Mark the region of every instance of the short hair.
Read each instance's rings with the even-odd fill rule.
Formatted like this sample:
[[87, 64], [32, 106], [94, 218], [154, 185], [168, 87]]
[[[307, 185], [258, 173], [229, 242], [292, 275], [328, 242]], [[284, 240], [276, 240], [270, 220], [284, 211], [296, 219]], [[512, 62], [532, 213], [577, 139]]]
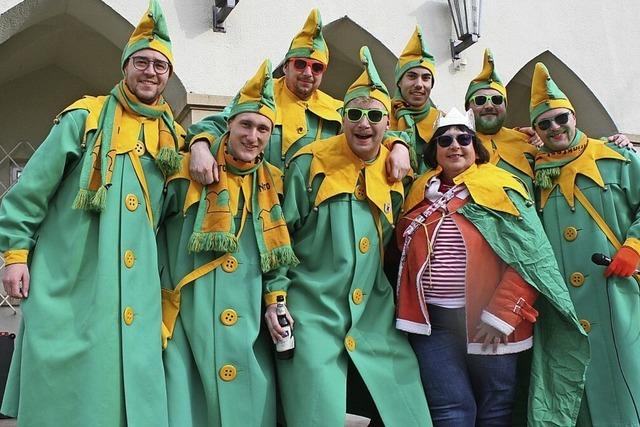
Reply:
[[455, 128], [462, 132], [473, 135], [472, 143], [476, 156], [475, 164], [481, 164], [488, 163], [490, 159], [490, 154], [486, 148], [482, 144], [480, 140], [476, 136], [473, 130], [463, 125], [453, 125], [440, 128], [434, 133], [432, 137], [426, 145], [422, 154], [424, 163], [430, 168], [435, 168], [438, 166], [436, 157], [437, 147], [436, 138], [443, 135], [448, 129]]

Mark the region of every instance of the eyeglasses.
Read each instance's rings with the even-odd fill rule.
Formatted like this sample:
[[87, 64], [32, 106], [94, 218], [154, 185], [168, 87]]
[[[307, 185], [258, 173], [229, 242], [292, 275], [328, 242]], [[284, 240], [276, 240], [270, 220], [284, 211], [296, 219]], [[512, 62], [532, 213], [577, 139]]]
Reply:
[[372, 123], [380, 123], [384, 116], [388, 115], [388, 112], [378, 109], [372, 109], [350, 108], [346, 108], [345, 111], [347, 119], [351, 122], [358, 122], [362, 119], [363, 115], [366, 115], [369, 122]]
[[149, 64], [153, 64], [154, 71], [158, 74], [164, 74], [169, 71], [170, 65], [167, 61], [159, 60], [152, 60], [148, 58], [140, 56], [134, 56], [130, 58], [135, 68], [140, 71], [145, 71], [149, 66]]
[[440, 147], [447, 148], [452, 144], [455, 139], [460, 146], [467, 146], [471, 144], [475, 138], [474, 135], [463, 133], [454, 136], [450, 135], [442, 135], [436, 138], [436, 142]]
[[303, 71], [310, 66], [312, 74], [317, 76], [323, 72], [325, 68], [324, 64], [320, 62], [303, 58], [293, 58], [291, 59], [294, 69], [298, 71]]
[[477, 106], [482, 106], [489, 100], [490, 100], [492, 104], [496, 106], [501, 105], [504, 101], [504, 96], [502, 95], [494, 95], [490, 96], [482, 95], [478, 95], [476, 96], [471, 98], [470, 100]]
[[549, 129], [553, 122], [561, 126], [567, 124], [570, 116], [571, 112], [566, 112], [555, 116], [552, 118], [539, 121], [536, 125], [539, 129], [544, 131]]

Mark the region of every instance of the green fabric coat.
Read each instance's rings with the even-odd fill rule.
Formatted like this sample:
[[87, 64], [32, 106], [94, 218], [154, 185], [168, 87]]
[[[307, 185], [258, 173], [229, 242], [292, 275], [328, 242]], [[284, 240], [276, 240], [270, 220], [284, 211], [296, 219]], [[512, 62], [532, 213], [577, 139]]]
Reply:
[[[173, 335], [164, 353], [169, 409], [169, 426], [180, 427], [222, 426], [229, 427], [276, 426], [275, 379], [273, 361], [273, 344], [263, 322], [263, 292], [259, 253], [252, 227], [252, 214], [248, 214], [239, 242], [238, 252], [233, 254], [238, 268], [230, 273], [219, 267], [183, 288], [181, 294], [181, 308]], [[158, 236], [162, 286], [171, 289], [185, 276], [196, 268], [213, 260], [222, 254], [210, 252], [191, 253], [187, 249], [197, 213], [197, 204], [192, 205], [183, 216], [182, 210], [188, 185], [187, 179], [176, 179], [168, 185], [166, 216]], [[221, 379], [221, 370], [224, 365], [233, 365], [238, 375], [230, 381]], [[223, 321], [233, 315], [227, 310], [234, 310], [237, 322], [226, 326]], [[240, 213], [236, 218], [236, 226], [240, 227]], [[242, 199], [238, 206], [242, 213]]]
[[[0, 250], [29, 249], [31, 282], [29, 296], [22, 304], [23, 317], [17, 339], [1, 413], [17, 416], [21, 426], [167, 426], [166, 394], [161, 352], [161, 317], [155, 231], [163, 197], [164, 178], [147, 152], [140, 159], [148, 187], [155, 221], [152, 227], [147, 217], [142, 189], [127, 154], [116, 155], [112, 184], [107, 193], [106, 209], [100, 214], [71, 208], [78, 191], [82, 157], [88, 154], [81, 149], [87, 111], [80, 109], [65, 113], [30, 160], [18, 182], [4, 198], [0, 210]], [[125, 207], [127, 195], [134, 195], [140, 204], [132, 211]], [[125, 266], [124, 256], [126, 249], [134, 252], [135, 262], [130, 268]], [[134, 311], [131, 325], [124, 324], [124, 310], [128, 307]]]
[[[314, 426], [344, 426], [346, 409], [347, 368], [349, 360], [354, 364], [368, 389], [386, 426], [430, 426], [431, 422], [420, 379], [417, 362], [405, 335], [394, 328], [395, 311], [393, 290], [382, 270], [379, 239], [372, 213], [366, 200], [358, 200], [353, 193], [337, 194], [314, 208], [314, 201], [324, 175], [308, 182], [312, 155], [302, 154], [291, 162], [286, 172], [283, 210], [294, 242], [294, 250], [302, 263], [268, 282], [268, 291], [288, 290], [287, 305], [294, 320], [295, 354], [291, 360], [278, 360], [276, 366], [287, 427]], [[381, 216], [385, 243], [391, 236], [391, 225]], [[402, 194], [393, 193], [393, 210], [397, 214], [402, 202]], [[369, 238], [369, 248], [364, 254], [358, 245], [363, 237]], [[362, 301], [357, 303], [356, 293], [358, 289], [363, 293]], [[351, 338], [356, 348], [347, 350]]]
[[[575, 200], [575, 210], [571, 208], [557, 186], [552, 192], [542, 211], [543, 223], [573, 301], [579, 319], [588, 321], [590, 326], [591, 362], [587, 370], [585, 392], [579, 425], [608, 426], [640, 426], [640, 294], [638, 283], [634, 278], [604, 277], [605, 268], [591, 262], [592, 253], [600, 252], [611, 258], [617, 252], [579, 201]], [[604, 189], [585, 175], [578, 175], [575, 182], [622, 243], [629, 238], [640, 239], [640, 157], [626, 150], [607, 145], [613, 150], [623, 155], [628, 161], [609, 159], [594, 160], [603, 179]], [[572, 285], [572, 273], [581, 273], [585, 280], [581, 286]], [[578, 233], [574, 240], [567, 240], [565, 231], [570, 227], [574, 227]], [[604, 144], [600, 141], [589, 140], [589, 144]], [[567, 164], [564, 168], [574, 167], [575, 161]]]

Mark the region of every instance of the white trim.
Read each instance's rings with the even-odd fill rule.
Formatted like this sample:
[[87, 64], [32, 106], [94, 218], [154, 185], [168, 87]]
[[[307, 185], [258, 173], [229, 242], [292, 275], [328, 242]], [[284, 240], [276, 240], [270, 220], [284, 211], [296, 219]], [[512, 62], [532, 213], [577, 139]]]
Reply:
[[481, 321], [497, 329], [501, 332], [506, 335], [510, 335], [515, 329], [513, 326], [486, 310], [483, 310], [481, 317]]
[[431, 335], [431, 323], [420, 323], [414, 322], [404, 319], [396, 319], [396, 329], [411, 333], [425, 335]]
[[482, 350], [482, 343], [467, 343], [467, 354], [488, 355], [510, 354], [517, 353], [530, 349], [533, 345], [533, 336], [526, 339], [518, 342], [503, 344], [505, 343], [498, 343], [497, 350], [494, 354], [492, 344], [488, 345], [485, 350]]

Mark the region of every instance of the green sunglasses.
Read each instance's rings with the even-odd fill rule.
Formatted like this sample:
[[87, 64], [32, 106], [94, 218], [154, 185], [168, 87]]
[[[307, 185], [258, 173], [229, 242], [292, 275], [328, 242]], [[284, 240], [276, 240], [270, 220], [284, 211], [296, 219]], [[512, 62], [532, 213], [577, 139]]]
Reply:
[[378, 109], [347, 108], [345, 110], [345, 115], [349, 121], [354, 122], [358, 122], [362, 119], [363, 115], [366, 115], [369, 122], [372, 123], [380, 123], [384, 116], [389, 115], [386, 111]]
[[482, 95], [478, 95], [473, 97], [469, 100], [471, 101], [477, 106], [482, 106], [487, 103], [486, 102], [490, 100], [490, 102], [494, 105], [501, 105], [504, 101], [504, 97], [501, 95], [494, 95], [490, 96]]

